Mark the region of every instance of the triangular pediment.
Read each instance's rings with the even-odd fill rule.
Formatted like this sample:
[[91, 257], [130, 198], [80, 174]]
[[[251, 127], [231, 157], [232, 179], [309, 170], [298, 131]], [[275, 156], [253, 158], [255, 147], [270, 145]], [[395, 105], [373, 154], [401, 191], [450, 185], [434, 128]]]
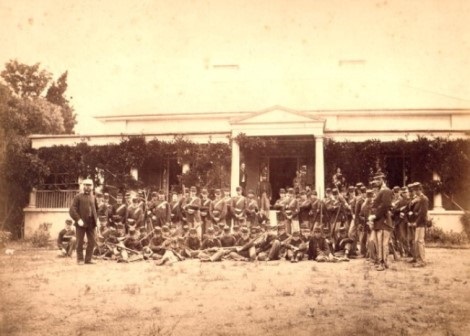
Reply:
[[240, 118], [235, 119], [230, 122], [233, 124], [255, 124], [278, 123], [309, 123], [322, 121], [322, 119], [315, 117], [303, 112], [289, 109], [281, 106], [273, 106], [273, 107], [260, 111], [249, 114]]

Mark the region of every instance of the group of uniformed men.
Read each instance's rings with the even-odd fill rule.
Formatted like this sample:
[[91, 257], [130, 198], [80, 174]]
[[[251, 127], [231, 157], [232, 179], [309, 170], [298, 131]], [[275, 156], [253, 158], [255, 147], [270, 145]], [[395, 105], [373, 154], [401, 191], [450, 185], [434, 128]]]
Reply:
[[[276, 220], [268, 215], [270, 196], [263, 190], [260, 195], [249, 189], [245, 198], [242, 187], [236, 187], [237, 194], [232, 197], [228, 189], [214, 191], [214, 197], [210, 197], [207, 189], [203, 188], [198, 197], [196, 187], [192, 187], [183, 194], [171, 193], [167, 199], [163, 191], [152, 192], [147, 202], [144, 192], [138, 192], [133, 196], [129, 193], [117, 195], [115, 204], [111, 206], [108, 194], [96, 193], [97, 216], [99, 223], [97, 227], [98, 233], [93, 240], [95, 257], [123, 262], [130, 262], [145, 259], [155, 259], [157, 265], [181, 261], [187, 258], [197, 258], [207, 263], [227, 259], [243, 261], [287, 259], [292, 262], [298, 262], [304, 259], [335, 262], [347, 261], [351, 258], [366, 257], [379, 271], [388, 268], [388, 256], [391, 251], [396, 261], [400, 257], [409, 257], [416, 267], [425, 266], [424, 245], [424, 230], [426, 226], [428, 201], [419, 182], [401, 188], [396, 186], [391, 190], [384, 184], [384, 175], [376, 175], [367, 188], [362, 182], [342, 190], [326, 188], [324, 199], [318, 198], [317, 193], [307, 188], [298, 192], [293, 188], [280, 189], [280, 196], [271, 208], [276, 212]], [[71, 221], [67, 221], [66, 228], [59, 236], [58, 244], [63, 254], [71, 256], [74, 242]]]

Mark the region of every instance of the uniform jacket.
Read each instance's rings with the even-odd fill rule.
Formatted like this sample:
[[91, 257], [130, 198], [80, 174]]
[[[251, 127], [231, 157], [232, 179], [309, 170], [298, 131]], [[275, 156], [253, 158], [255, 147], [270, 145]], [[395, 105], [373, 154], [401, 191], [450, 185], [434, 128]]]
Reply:
[[59, 248], [62, 248], [62, 243], [70, 241], [72, 237], [75, 237], [75, 231], [72, 227], [70, 230], [68, 230], [64, 228], [64, 229], [61, 230], [58, 236], [58, 238], [57, 243]]
[[426, 227], [427, 221], [427, 216], [429, 204], [429, 201], [426, 195], [422, 194], [423, 195], [418, 196], [418, 201], [416, 205], [416, 223], [417, 227]]
[[215, 199], [215, 200], [211, 202], [209, 210], [210, 215], [213, 220], [217, 222], [226, 217], [227, 213], [227, 206], [226, 202], [224, 198], [219, 198], [221, 199]]
[[330, 251], [328, 244], [325, 238], [323, 237], [315, 238], [317, 237], [311, 237], [309, 241], [308, 252], [308, 260], [312, 260], [316, 259], [319, 255], [329, 255]]
[[393, 226], [391, 219], [391, 214], [390, 210], [392, 205], [393, 196], [393, 192], [387, 187], [384, 184], [377, 194], [377, 195], [373, 202], [372, 208], [376, 217], [374, 223], [374, 229], [379, 230], [392, 230]]

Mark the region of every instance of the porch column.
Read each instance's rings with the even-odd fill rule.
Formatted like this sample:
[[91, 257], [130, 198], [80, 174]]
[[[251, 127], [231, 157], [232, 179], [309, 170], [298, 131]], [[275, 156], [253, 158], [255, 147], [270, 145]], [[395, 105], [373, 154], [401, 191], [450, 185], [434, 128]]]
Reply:
[[28, 207], [31, 208], [36, 208], [36, 203], [37, 189], [33, 187], [30, 193], [29, 198], [29, 203]]
[[[434, 205], [433, 210], [444, 210], [442, 203], [442, 195], [439, 191], [439, 193], [434, 193], [434, 199], [433, 201]], [[437, 172], [433, 172], [433, 181], [440, 182], [440, 177]]]
[[323, 135], [315, 136], [315, 190], [317, 191], [319, 199], [323, 198], [324, 192], [324, 185], [325, 181], [324, 170], [324, 142]]
[[134, 180], [138, 180], [138, 169], [136, 168], [131, 168], [130, 170], [130, 174], [131, 176]]
[[234, 140], [233, 139], [231, 146], [232, 150], [231, 161], [231, 194], [234, 195], [236, 194], [236, 187], [237, 187], [239, 183], [240, 155], [240, 149], [238, 143]]

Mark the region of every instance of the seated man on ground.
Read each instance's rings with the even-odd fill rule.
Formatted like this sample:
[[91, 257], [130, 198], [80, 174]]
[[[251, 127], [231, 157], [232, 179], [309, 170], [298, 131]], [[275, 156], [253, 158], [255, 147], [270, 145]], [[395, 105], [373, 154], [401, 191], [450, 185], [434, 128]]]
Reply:
[[65, 221], [65, 227], [59, 232], [57, 244], [59, 249], [61, 252], [60, 256], [65, 257], [72, 257], [74, 251], [76, 247], [76, 237], [75, 230], [73, 226], [73, 222], [70, 218]]
[[321, 262], [334, 261], [335, 259], [330, 250], [329, 245], [325, 237], [322, 236], [322, 229], [319, 227], [314, 227], [313, 231], [313, 235], [309, 238], [308, 253], [308, 259], [318, 261], [316, 262]]
[[277, 226], [271, 226], [268, 231], [262, 232], [260, 237], [254, 241], [254, 245], [256, 249], [257, 260], [263, 261], [280, 260], [280, 250], [281, 244], [278, 238]]
[[352, 251], [351, 250], [352, 245], [354, 241], [353, 239], [348, 237], [348, 233], [346, 228], [347, 227], [343, 226], [339, 228], [339, 230], [338, 237], [337, 237], [335, 245], [335, 256], [339, 257], [339, 259], [337, 260], [344, 261], [348, 261]]
[[286, 260], [290, 260], [293, 263], [299, 262], [303, 259], [304, 255], [307, 250], [307, 244], [304, 240], [299, 231], [294, 231], [291, 238], [288, 239], [285, 243], [286, 251], [287, 249], [286, 256]]
[[164, 237], [162, 233], [162, 228], [158, 226], [154, 228], [154, 233], [152, 238], [151, 238], [148, 246], [144, 248], [143, 253], [144, 254], [144, 258], [151, 258], [158, 259], [162, 257], [165, 252], [165, 250], [163, 245], [167, 238]]
[[223, 229], [223, 233], [220, 237], [221, 246], [225, 248], [226, 247], [231, 247], [235, 246], [236, 242], [236, 240], [234, 236], [230, 233], [230, 227], [226, 225], [225, 225]]
[[165, 242], [165, 251], [162, 257], [154, 263], [158, 266], [161, 266], [165, 264], [170, 265], [176, 262], [185, 260], [182, 254], [184, 250], [184, 244], [183, 246], [184, 239], [181, 237], [173, 237]]
[[142, 250], [142, 245], [140, 241], [140, 233], [136, 229], [136, 224], [134, 220], [128, 218], [128, 233], [125, 237], [121, 244], [118, 244], [118, 249], [120, 252], [120, 257], [117, 262], [127, 262], [131, 260], [133, 261], [143, 259], [140, 253]]
[[189, 230], [189, 235], [185, 238], [183, 256], [189, 258], [197, 258], [200, 252], [201, 244], [201, 242], [198, 236], [197, 229], [193, 228], [192, 228], [190, 229]]
[[219, 239], [216, 238], [214, 234], [214, 228], [208, 228], [206, 233], [206, 237], [203, 242], [201, 246], [201, 250], [198, 256], [201, 261], [214, 261], [210, 258], [221, 248], [221, 244], [219, 240]]

